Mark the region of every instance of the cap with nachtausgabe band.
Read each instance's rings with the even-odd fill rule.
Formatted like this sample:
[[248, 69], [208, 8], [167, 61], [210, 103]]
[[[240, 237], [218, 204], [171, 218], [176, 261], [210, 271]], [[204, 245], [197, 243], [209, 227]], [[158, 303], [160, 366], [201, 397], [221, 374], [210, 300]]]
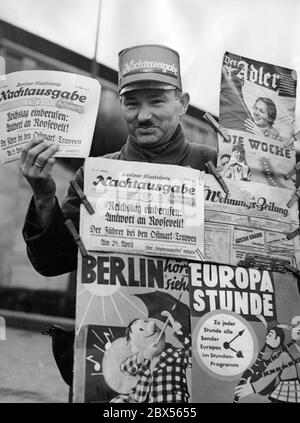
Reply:
[[179, 54], [174, 50], [162, 45], [138, 45], [122, 50], [119, 54], [119, 74], [118, 85], [119, 93], [121, 94], [132, 89], [142, 88], [145, 84], [154, 83], [159, 83], [161, 89], [165, 89], [178, 88], [182, 91], [180, 71], [180, 61]]

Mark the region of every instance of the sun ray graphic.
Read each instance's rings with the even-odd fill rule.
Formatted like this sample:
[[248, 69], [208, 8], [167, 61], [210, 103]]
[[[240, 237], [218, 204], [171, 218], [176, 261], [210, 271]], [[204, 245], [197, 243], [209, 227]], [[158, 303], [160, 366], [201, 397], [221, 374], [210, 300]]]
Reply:
[[104, 323], [106, 320], [105, 311], [105, 307], [104, 298], [102, 295], [101, 298], [102, 304], [103, 318]]
[[78, 296], [87, 291], [88, 291], [86, 287], [84, 287], [81, 291], [77, 293], [77, 297]]
[[87, 306], [81, 321], [77, 331], [76, 335], [78, 335], [87, 315], [89, 308], [95, 295], [93, 293], [92, 295]]
[[124, 325], [124, 322], [120, 313], [113, 297], [114, 296], [110, 296], [112, 302], [114, 306], [119, 318], [122, 325]]
[[137, 304], [135, 304], [125, 295], [120, 291], [117, 292], [130, 304], [137, 310], [144, 315], [147, 316], [147, 313], [139, 308], [139, 307], [135, 305]]

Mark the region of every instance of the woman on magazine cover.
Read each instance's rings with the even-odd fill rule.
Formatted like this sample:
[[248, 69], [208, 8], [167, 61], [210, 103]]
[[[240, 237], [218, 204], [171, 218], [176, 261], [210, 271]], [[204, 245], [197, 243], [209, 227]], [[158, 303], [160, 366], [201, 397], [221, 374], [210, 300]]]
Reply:
[[284, 140], [281, 136], [279, 131], [275, 128], [273, 126], [277, 116], [277, 111], [275, 103], [271, 99], [267, 97], [258, 97], [255, 102], [253, 108], [253, 114], [252, 119], [246, 119], [244, 123], [245, 125], [245, 129], [250, 132], [257, 135], [263, 135], [269, 137], [273, 139]]

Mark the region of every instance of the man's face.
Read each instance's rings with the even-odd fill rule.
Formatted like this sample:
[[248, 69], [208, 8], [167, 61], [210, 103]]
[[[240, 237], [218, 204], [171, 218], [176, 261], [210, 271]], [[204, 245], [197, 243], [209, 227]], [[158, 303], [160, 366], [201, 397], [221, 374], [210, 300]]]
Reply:
[[241, 151], [237, 151], [237, 160], [241, 162], [245, 159], [245, 155], [244, 151], [240, 150]]
[[266, 344], [271, 348], [277, 348], [280, 344], [280, 337], [275, 334], [277, 333], [273, 330], [269, 330], [269, 331], [266, 336]]
[[238, 162], [242, 162], [245, 158], [245, 154], [244, 150], [235, 150], [234, 153], [234, 157]]
[[179, 116], [185, 112], [186, 108], [180, 95], [177, 96], [175, 90], [150, 89], [143, 89], [126, 92], [122, 95], [122, 105], [129, 133], [135, 142], [141, 146], [145, 146], [152, 147], [162, 145], [168, 141], [174, 133], [179, 122]]
[[229, 162], [230, 161], [230, 157], [226, 155], [227, 156], [223, 156], [221, 159], [221, 163], [222, 167], [226, 166]]

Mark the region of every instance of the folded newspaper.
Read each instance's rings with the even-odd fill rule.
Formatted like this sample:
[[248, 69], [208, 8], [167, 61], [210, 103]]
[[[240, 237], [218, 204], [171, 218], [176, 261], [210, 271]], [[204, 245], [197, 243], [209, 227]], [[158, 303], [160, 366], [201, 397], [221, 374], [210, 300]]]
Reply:
[[62, 157], [83, 158], [88, 157], [90, 150], [99, 106], [101, 86], [96, 79], [71, 73], [57, 71], [31, 70], [12, 73], [2, 76], [0, 83], [0, 163], [7, 163], [20, 159], [23, 147], [34, 137], [41, 137], [48, 142], [60, 145], [55, 157]]
[[300, 268], [300, 241], [298, 233], [294, 238], [287, 236], [299, 228], [299, 215], [297, 202], [291, 207], [287, 206], [291, 196], [291, 191], [286, 189], [264, 185], [252, 182], [250, 184], [244, 181], [226, 181], [230, 193], [225, 194], [214, 177], [210, 175], [205, 175], [205, 224], [204, 229], [205, 260], [219, 263], [251, 267], [286, 273], [285, 263]]
[[194, 169], [172, 165], [119, 161], [117, 167], [115, 160], [100, 158], [89, 158], [85, 160], [84, 171], [84, 192], [95, 210], [95, 214], [89, 214], [83, 205], [81, 207], [80, 220], [80, 227], [82, 240], [87, 250], [96, 251], [110, 251], [171, 257], [186, 258], [197, 260], [202, 260], [204, 256], [203, 238], [204, 228], [204, 204], [203, 195], [204, 173]]

